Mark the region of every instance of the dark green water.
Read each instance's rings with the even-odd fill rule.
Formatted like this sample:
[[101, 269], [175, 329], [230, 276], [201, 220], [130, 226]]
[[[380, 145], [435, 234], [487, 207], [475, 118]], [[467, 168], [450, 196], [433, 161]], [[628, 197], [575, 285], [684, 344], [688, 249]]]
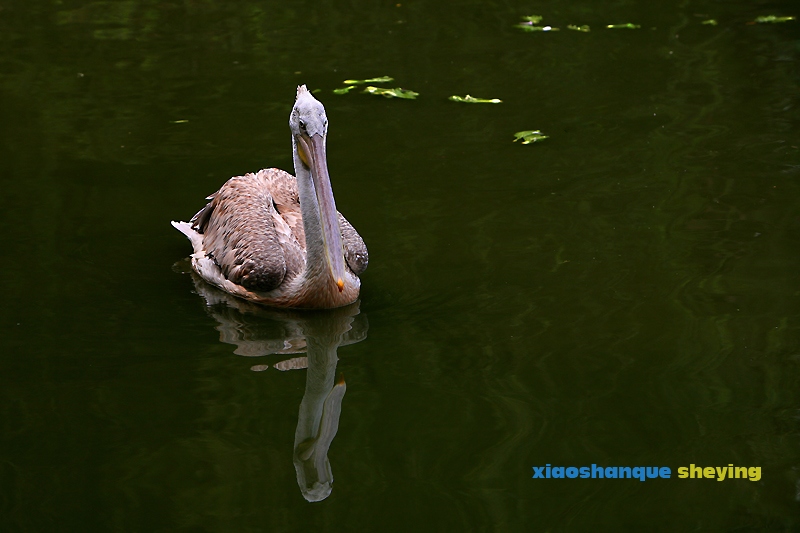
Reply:
[[[3, 186], [0, 351], [0, 531], [796, 531], [800, 529], [800, 90], [800, 22], [748, 25], [757, 15], [800, 15], [793, 1], [423, 2], [299, 2], [213, 1], [0, 2], [0, 177]], [[292, 170], [288, 115], [299, 82], [317, 90], [330, 118], [329, 164], [338, 206], [359, 230], [371, 251], [359, 307], [345, 312], [307, 315], [206, 306], [209, 295], [175, 264], [190, 253], [190, 245], [168, 222], [190, 217], [229, 176], [272, 166]], [[301, 493], [296, 446], [313, 428], [303, 417], [320, 407], [334, 378], [342, 374], [347, 392], [325, 415], [339, 426], [326, 456], [335, 482], [328, 498], [310, 504]], [[532, 466], [670, 466], [670, 480], [532, 479]], [[358, 94], [333, 95], [343, 79], [384, 75], [421, 94], [414, 102]], [[678, 466], [760, 466], [760, 480], [677, 479]], [[307, 339], [316, 347], [311, 371], [252, 371], [295, 355], [241, 356], [296, 347]], [[513, 25], [535, 13], [561, 32], [523, 33]], [[514, 132], [539, 128], [551, 138], [528, 147], [511, 142]], [[500, 105], [458, 104], [448, 95], [502, 98]], [[606, 30], [605, 23], [640, 23], [639, 30]], [[568, 31], [566, 24], [590, 24], [590, 33]]]

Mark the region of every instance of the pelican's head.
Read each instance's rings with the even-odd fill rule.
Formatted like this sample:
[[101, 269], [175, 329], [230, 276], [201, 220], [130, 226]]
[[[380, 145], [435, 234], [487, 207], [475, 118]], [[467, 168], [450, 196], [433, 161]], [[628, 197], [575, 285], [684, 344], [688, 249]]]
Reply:
[[289, 121], [290, 127], [295, 138], [302, 134], [313, 135], [318, 135], [325, 138], [327, 134], [328, 121], [323, 104], [316, 99], [306, 87], [305, 84], [297, 87], [297, 94], [295, 103]]
[[334, 282], [341, 293], [344, 287], [344, 259], [338, 217], [327, 167], [326, 150], [326, 141], [328, 122], [324, 107], [308, 90], [305, 85], [298, 86], [296, 99], [289, 122], [295, 148], [295, 171], [298, 180], [311, 179], [317, 202], [320, 222], [320, 228], [325, 260]]

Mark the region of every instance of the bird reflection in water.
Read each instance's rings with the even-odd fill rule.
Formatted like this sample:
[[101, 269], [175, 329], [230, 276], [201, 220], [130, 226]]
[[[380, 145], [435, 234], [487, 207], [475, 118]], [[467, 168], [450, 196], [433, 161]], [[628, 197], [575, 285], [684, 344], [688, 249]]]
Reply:
[[[197, 292], [205, 300], [207, 312], [217, 321], [221, 341], [236, 346], [234, 353], [244, 356], [257, 357], [275, 354], [296, 356], [272, 365], [282, 371], [307, 368], [305, 392], [300, 405], [297, 428], [295, 433], [293, 459], [298, 483], [304, 498], [310, 502], [321, 501], [329, 496], [332, 489], [333, 477], [328, 455], [328, 450], [337, 432], [346, 385], [343, 376], [336, 377], [337, 351], [339, 346], [357, 343], [366, 338], [368, 325], [365, 315], [360, 314], [358, 301], [338, 309], [309, 311], [269, 309], [231, 296], [204, 282], [198, 275], [190, 271]], [[267, 370], [270, 365], [258, 364], [251, 367], [253, 371]]]

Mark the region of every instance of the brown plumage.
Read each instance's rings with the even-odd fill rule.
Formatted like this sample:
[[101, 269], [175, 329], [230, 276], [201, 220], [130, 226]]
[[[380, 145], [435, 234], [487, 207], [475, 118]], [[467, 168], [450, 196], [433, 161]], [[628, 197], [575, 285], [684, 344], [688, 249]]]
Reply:
[[290, 120], [297, 178], [281, 170], [272, 168], [231, 178], [216, 192], [208, 197], [209, 203], [188, 222], [173, 222], [174, 226], [188, 237], [193, 244], [192, 267], [204, 279], [230, 293], [256, 302], [283, 307], [325, 308], [343, 306], [356, 300], [361, 283], [358, 277], [368, 266], [368, 254], [364, 242], [350, 223], [336, 210], [328, 176], [325, 152], [327, 121], [322, 105], [301, 85]]

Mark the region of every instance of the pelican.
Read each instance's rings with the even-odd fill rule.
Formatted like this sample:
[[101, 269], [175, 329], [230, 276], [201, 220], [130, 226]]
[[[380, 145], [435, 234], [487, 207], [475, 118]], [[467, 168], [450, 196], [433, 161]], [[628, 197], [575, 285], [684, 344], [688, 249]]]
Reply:
[[355, 302], [361, 289], [359, 275], [368, 267], [368, 253], [363, 240], [353, 227], [336, 209], [326, 162], [327, 117], [323, 105], [311, 95], [304, 84], [298, 90], [289, 121], [292, 136], [293, 158], [296, 177], [282, 170], [271, 168], [231, 178], [216, 192], [207, 197], [208, 203], [188, 222], [171, 222], [192, 242], [191, 267], [206, 281], [235, 296], [270, 306], [296, 308], [336, 308]]

